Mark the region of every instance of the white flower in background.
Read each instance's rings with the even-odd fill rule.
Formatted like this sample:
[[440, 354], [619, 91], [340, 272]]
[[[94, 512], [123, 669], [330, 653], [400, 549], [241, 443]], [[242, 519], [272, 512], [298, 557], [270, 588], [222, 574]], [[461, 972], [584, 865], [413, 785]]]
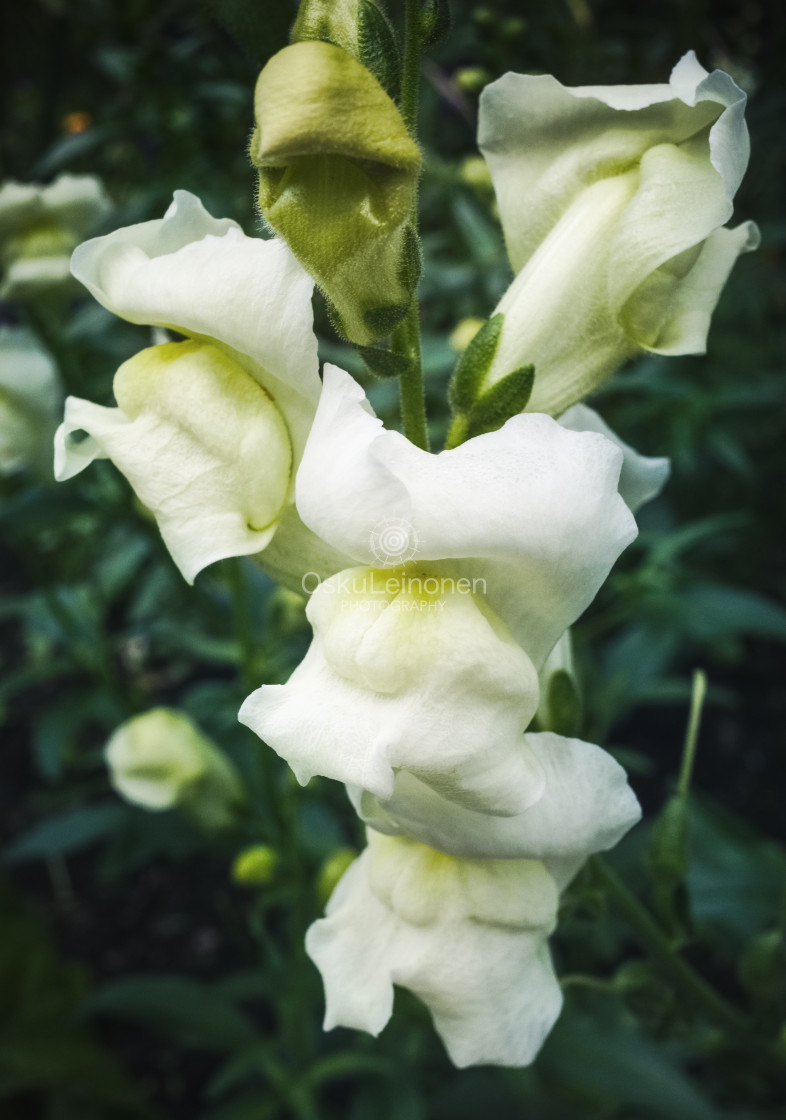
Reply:
[[[501, 429], [436, 456], [420, 450], [397, 433], [383, 430], [357, 385], [343, 372], [327, 365], [322, 397], [297, 480], [298, 507], [304, 522], [336, 549], [375, 566], [345, 570], [317, 587], [306, 610], [315, 632], [312, 648], [286, 685], [264, 686], [246, 699], [239, 717], [290, 763], [301, 783], [320, 773], [360, 787], [387, 803], [396, 797], [397, 775], [408, 774], [436, 796], [472, 811], [509, 816], [521, 814], [543, 796], [546, 774], [522, 735], [538, 705], [537, 671], [562, 633], [588, 605], [620, 551], [636, 535], [632, 516], [616, 490], [622, 455], [610, 440], [593, 432], [574, 433], [545, 416], [516, 416]], [[418, 555], [401, 567], [380, 568], [380, 511], [383, 526], [409, 525]], [[396, 540], [404, 555], [410, 555], [398, 529]]]
[[114, 383], [116, 409], [69, 397], [55, 448], [56, 477], [67, 480], [97, 457], [109, 457], [126, 476], [142, 502], [153, 512], [170, 553], [189, 583], [203, 567], [221, 558], [258, 553], [269, 545], [283, 520], [291, 526], [296, 542], [309, 537], [292, 508], [295, 469], [299, 461], [320, 392], [316, 339], [312, 331], [311, 281], [282, 241], [246, 237], [233, 220], [212, 218], [194, 195], [178, 190], [165, 218], [122, 229], [79, 246], [71, 264], [75, 275], [105, 307], [129, 321], [173, 329], [188, 337], [141, 351], [118, 369]]
[[177, 806], [185, 810], [206, 828], [221, 828], [231, 823], [238, 807], [244, 799], [243, 789], [237, 772], [227, 758], [197, 727], [184, 713], [171, 709], [157, 708], [126, 721], [114, 733], [104, 749], [111, 785], [124, 799], [151, 811], [163, 811]]
[[523, 1067], [533, 1060], [560, 1012], [562, 1000], [546, 942], [556, 923], [558, 887], [541, 863], [525, 860], [456, 860], [406, 838], [393, 839], [368, 832], [369, 847], [344, 875], [328, 903], [327, 916], [310, 926], [305, 947], [322, 974], [326, 993], [325, 1030], [340, 1025], [379, 1034], [393, 1012], [394, 983], [410, 990], [426, 1004], [453, 1063], [460, 1068], [479, 1063]]
[[28, 466], [51, 474], [51, 442], [62, 403], [62, 390], [54, 361], [32, 332], [24, 327], [0, 327], [0, 475], [9, 475]]
[[706, 73], [691, 51], [675, 66], [668, 85], [563, 87], [554, 77], [508, 74], [485, 88], [480, 101], [479, 144], [490, 167], [515, 280], [496, 310], [505, 314], [503, 330], [486, 385], [525, 364], [535, 364], [535, 385], [526, 409], [557, 414], [586, 395], [637, 351], [647, 350], [663, 354], [703, 353], [712, 312], [736, 258], [759, 244], [758, 230], [750, 221], [732, 230], [723, 227], [733, 214], [732, 201], [748, 164], [749, 140], [744, 118], [745, 95], [725, 72]]
[[71, 285], [70, 260], [72, 251], [111, 209], [111, 203], [101, 182], [93, 176], [76, 176], [64, 174], [47, 186], [7, 181], [0, 189], [0, 260], [3, 276], [0, 286], [0, 297], [7, 299], [24, 299]]

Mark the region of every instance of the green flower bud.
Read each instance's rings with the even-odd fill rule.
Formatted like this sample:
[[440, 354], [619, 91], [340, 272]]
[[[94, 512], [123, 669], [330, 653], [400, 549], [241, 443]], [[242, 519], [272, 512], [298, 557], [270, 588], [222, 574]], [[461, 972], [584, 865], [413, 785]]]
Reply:
[[283, 237], [331, 302], [337, 330], [351, 341], [364, 346], [387, 333], [406, 315], [412, 296], [412, 271], [408, 266], [407, 225], [415, 203], [420, 154], [396, 106], [373, 75], [347, 51], [326, 42], [307, 41], [294, 44], [275, 55], [261, 72], [255, 93], [256, 128], [251, 141], [250, 158], [259, 171], [259, 207], [268, 224]]
[[155, 812], [179, 806], [206, 829], [219, 829], [230, 825], [243, 798], [243, 789], [235, 768], [218, 748], [208, 739], [184, 713], [160, 707], [128, 720], [115, 731], [104, 750], [111, 784], [124, 799]]
[[277, 853], [268, 845], [254, 845], [242, 850], [233, 861], [231, 872], [231, 878], [236, 884], [246, 887], [253, 887], [264, 886], [270, 883], [274, 877], [279, 860]]

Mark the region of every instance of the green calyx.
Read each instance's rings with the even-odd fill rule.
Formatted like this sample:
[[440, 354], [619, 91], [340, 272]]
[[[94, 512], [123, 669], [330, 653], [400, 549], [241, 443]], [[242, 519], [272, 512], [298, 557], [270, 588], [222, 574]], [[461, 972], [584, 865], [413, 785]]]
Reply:
[[504, 322], [504, 314], [498, 313], [488, 320], [471, 341], [458, 363], [450, 387], [450, 402], [455, 415], [446, 446], [452, 448], [472, 437], [498, 429], [511, 417], [522, 411], [526, 406], [532, 393], [535, 371], [532, 365], [523, 366], [509, 373], [484, 390], [483, 387], [497, 351]]
[[363, 346], [388, 333], [407, 312], [414, 291], [412, 235], [408, 225], [414, 208], [421, 158], [397, 108], [375, 77], [347, 51], [324, 41], [302, 41], [276, 54], [259, 75], [255, 97], [256, 126], [249, 154], [259, 173], [259, 207], [266, 221], [283, 238], [326, 295], [333, 308], [335, 326], [348, 340]]

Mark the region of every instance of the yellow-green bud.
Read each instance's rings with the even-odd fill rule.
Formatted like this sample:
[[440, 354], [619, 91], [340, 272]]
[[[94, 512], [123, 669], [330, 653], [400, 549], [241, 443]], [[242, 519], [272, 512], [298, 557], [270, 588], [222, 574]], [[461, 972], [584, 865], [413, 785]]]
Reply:
[[490, 74], [483, 67], [466, 67], [458, 69], [453, 75], [455, 83], [462, 92], [469, 94], [474, 94], [479, 93], [490, 80]]
[[345, 50], [324, 42], [306, 41], [285, 48], [270, 60], [258, 78], [255, 96], [256, 126], [249, 154], [259, 173], [259, 207], [266, 221], [283, 238], [332, 303], [337, 329], [350, 340], [363, 346], [384, 335], [407, 313], [414, 286], [408, 266], [407, 227], [415, 202], [421, 155], [394, 103], [371, 73]]
[[231, 879], [240, 886], [249, 887], [255, 887], [267, 885], [273, 880], [279, 860], [277, 853], [269, 845], [254, 845], [243, 850], [238, 854], [233, 862], [231, 870]]
[[338, 849], [329, 857], [325, 861], [319, 871], [316, 886], [319, 901], [323, 905], [327, 902], [339, 881], [349, 867], [357, 857], [357, 852], [347, 847]]
[[469, 155], [462, 160], [459, 171], [460, 180], [475, 190], [493, 194], [493, 184], [487, 162], [481, 156]]
[[219, 829], [231, 824], [244, 797], [241, 782], [234, 767], [225, 756], [184, 713], [159, 707], [128, 720], [115, 731], [104, 750], [111, 784], [119, 794], [127, 800], [149, 810], [160, 811], [180, 807], [206, 829]]
[[486, 321], [478, 318], [467, 318], [460, 321], [451, 333], [449, 337], [449, 344], [456, 351], [460, 353], [466, 350], [469, 345], [478, 332], [484, 325]]

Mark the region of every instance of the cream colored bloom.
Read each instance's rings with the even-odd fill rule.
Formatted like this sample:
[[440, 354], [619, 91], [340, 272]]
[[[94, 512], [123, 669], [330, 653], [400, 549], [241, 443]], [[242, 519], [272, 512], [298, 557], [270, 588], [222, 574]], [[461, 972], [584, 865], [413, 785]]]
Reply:
[[479, 142], [491, 170], [509, 254], [516, 278], [496, 310], [506, 315], [499, 346], [486, 380], [489, 385], [523, 364], [535, 363], [535, 383], [527, 409], [556, 415], [587, 394], [631, 356], [643, 349], [664, 354], [703, 353], [712, 312], [736, 257], [758, 245], [758, 232], [752, 223], [725, 229], [750, 153], [744, 116], [745, 96], [729, 76], [719, 71], [707, 74], [690, 51], [676, 66], [667, 85], [567, 88], [551, 77], [508, 74], [483, 90], [480, 107]]
[[62, 175], [49, 186], [8, 181], [0, 189], [0, 260], [3, 270], [0, 298], [23, 299], [71, 285], [70, 260], [72, 251], [109, 211], [111, 204], [102, 184], [92, 176]]
[[[314, 589], [306, 612], [315, 632], [312, 647], [286, 685], [265, 685], [245, 700], [239, 717], [289, 762], [301, 783], [316, 773], [341, 780], [378, 799], [381, 814], [408, 821], [402, 827], [423, 839], [431, 835], [428, 822], [417, 824], [408, 801], [425, 789], [427, 812], [443, 803], [473, 813], [517, 820], [543, 798], [548, 773], [523, 734], [538, 707], [538, 671], [561, 634], [589, 603], [617, 555], [635, 533], [634, 521], [616, 489], [623, 453], [600, 433], [568, 431], [547, 416], [515, 416], [501, 429], [436, 456], [420, 450], [395, 432], [384, 431], [350, 376], [328, 365], [321, 400], [297, 480], [298, 507], [305, 523], [336, 549], [366, 563], [340, 572]], [[590, 745], [583, 756], [573, 750], [563, 769], [593, 769], [600, 756], [597, 782], [581, 779], [601, 817], [608, 806], [597, 790], [625, 788], [605, 823], [618, 838], [639, 814], [620, 767]], [[529, 843], [519, 823], [500, 835], [507, 856], [529, 854], [515, 845]], [[450, 809], [445, 817], [446, 851], [463, 841], [453, 833], [465, 827]], [[583, 835], [576, 849], [586, 855], [596, 841]]]
[[[175, 329], [187, 339], [148, 348], [125, 363], [114, 378], [117, 409], [70, 397], [56, 441], [56, 475], [67, 480], [97, 457], [109, 457], [128, 478], [142, 502], [153, 511], [166, 544], [185, 578], [190, 582], [205, 565], [225, 557], [258, 553], [268, 546], [284, 521], [297, 539], [309, 538], [292, 509], [294, 477], [320, 393], [316, 341], [312, 328], [311, 281], [282, 241], [246, 237], [232, 220], [212, 218], [193, 195], [180, 191], [164, 218], [123, 229], [81, 245], [73, 255], [74, 274], [106, 308], [133, 322]], [[279, 567], [290, 560], [285, 546]]]
[[157, 708], [126, 721], [114, 732], [104, 751], [111, 784], [124, 799], [152, 811], [160, 811], [176, 807], [182, 808], [206, 828], [219, 828], [230, 824], [244, 797], [238, 773], [227, 758], [197, 727], [184, 713], [171, 709]]
[[9, 475], [28, 466], [51, 474], [51, 443], [62, 401], [62, 391], [56, 367], [51, 357], [31, 331], [20, 327], [0, 327], [0, 475]]
[[344, 875], [328, 904], [326, 917], [311, 925], [306, 938], [307, 951], [322, 974], [326, 995], [325, 1029], [340, 1025], [378, 1034], [392, 1015], [394, 984], [409, 989], [426, 1004], [453, 1063], [460, 1068], [480, 1063], [522, 1067], [532, 1062], [559, 1013], [562, 1001], [546, 942], [556, 923], [558, 887], [541, 863], [527, 860], [457, 860], [406, 838], [394, 839], [368, 832], [369, 847]]

